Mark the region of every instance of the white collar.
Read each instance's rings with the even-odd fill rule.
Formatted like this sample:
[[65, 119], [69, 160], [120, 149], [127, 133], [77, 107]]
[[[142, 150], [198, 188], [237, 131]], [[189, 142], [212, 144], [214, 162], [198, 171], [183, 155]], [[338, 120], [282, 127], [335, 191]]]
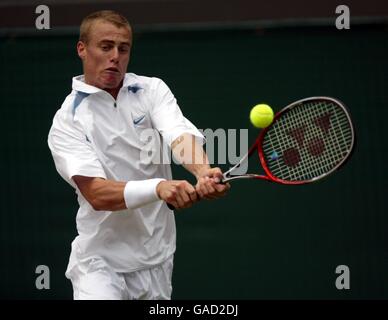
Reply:
[[[82, 92], [89, 94], [97, 93], [98, 92], [103, 91], [103, 89], [98, 88], [94, 86], [87, 84], [84, 81], [84, 75], [79, 75], [72, 78], [72, 88], [77, 91]], [[126, 73], [123, 80], [123, 86], [121, 87], [129, 87], [134, 84], [136, 84], [131, 73]]]

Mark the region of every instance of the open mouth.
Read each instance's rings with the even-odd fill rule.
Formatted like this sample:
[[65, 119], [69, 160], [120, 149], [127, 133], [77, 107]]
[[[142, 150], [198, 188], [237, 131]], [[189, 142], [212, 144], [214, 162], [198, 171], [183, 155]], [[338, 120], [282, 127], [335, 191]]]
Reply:
[[114, 67], [109, 67], [111, 68], [107, 68], [106, 71], [114, 72], [118, 73], [120, 71], [118, 69]]

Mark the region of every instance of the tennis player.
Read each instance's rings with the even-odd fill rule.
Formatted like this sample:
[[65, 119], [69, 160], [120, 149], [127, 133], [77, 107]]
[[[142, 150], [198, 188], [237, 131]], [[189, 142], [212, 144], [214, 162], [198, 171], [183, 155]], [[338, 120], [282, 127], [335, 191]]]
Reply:
[[[171, 91], [162, 80], [126, 73], [132, 45], [132, 30], [126, 18], [114, 11], [99, 11], [88, 16], [82, 21], [77, 51], [82, 61], [84, 75], [73, 77], [72, 90], [55, 116], [48, 137], [48, 143], [58, 172], [77, 192], [79, 207], [76, 219], [78, 235], [73, 242], [66, 277], [72, 281], [75, 299], [171, 299], [173, 258], [176, 247], [176, 233], [174, 216], [167, 203], [178, 209], [188, 208], [201, 199], [216, 199], [224, 196], [230, 185], [217, 184], [222, 174], [220, 168], [211, 168], [202, 146], [204, 138], [194, 125], [184, 117]], [[144, 141], [143, 133], [152, 129], [157, 131], [161, 150], [164, 143], [171, 147], [175, 157], [198, 179], [195, 186], [184, 180], [172, 180], [170, 164], [144, 162], [141, 155], [148, 141]]]

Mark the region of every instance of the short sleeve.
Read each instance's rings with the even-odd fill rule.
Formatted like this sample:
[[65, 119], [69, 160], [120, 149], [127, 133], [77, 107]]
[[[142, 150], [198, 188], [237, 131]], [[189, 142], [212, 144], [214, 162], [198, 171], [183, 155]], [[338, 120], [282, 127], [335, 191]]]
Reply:
[[60, 109], [55, 116], [48, 137], [48, 144], [54, 160], [57, 171], [62, 177], [62, 178], [75, 188], [76, 186], [72, 178], [73, 176], [78, 175], [92, 177], [100, 177], [106, 179], [106, 175], [102, 166], [86, 135], [83, 133], [81, 124], [73, 119], [72, 115], [68, 115]]
[[153, 100], [151, 102], [152, 105], [151, 116], [154, 128], [158, 130], [169, 147], [174, 140], [184, 133], [189, 133], [196, 137], [198, 141], [202, 144], [204, 143], [204, 137], [201, 133], [189, 120], [185, 118], [181, 111], [173, 94], [165, 83], [161, 79], [154, 78], [155, 83], [152, 87], [152, 96]]

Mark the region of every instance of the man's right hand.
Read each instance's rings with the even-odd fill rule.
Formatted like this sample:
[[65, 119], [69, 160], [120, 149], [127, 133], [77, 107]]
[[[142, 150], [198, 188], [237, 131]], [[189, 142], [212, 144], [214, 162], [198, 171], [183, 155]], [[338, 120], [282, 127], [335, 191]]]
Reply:
[[188, 182], [184, 180], [165, 180], [167, 181], [162, 181], [157, 185], [156, 190], [159, 197], [161, 199], [175, 207], [177, 209], [181, 209], [190, 207], [199, 200], [194, 186], [193, 186]]

